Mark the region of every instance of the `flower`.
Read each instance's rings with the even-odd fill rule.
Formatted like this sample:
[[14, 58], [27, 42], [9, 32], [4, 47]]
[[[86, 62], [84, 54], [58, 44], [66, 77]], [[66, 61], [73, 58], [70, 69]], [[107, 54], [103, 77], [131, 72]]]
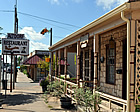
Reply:
[[49, 83], [49, 78], [47, 77], [45, 77], [39, 81], [39, 85], [42, 86], [47, 86]]

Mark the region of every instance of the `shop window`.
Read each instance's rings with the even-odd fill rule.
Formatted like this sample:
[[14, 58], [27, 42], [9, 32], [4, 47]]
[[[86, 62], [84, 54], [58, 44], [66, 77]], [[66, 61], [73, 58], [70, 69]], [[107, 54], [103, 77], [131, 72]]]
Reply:
[[116, 59], [115, 55], [116, 49], [115, 50], [116, 46], [115, 48], [115, 42], [111, 36], [111, 40], [110, 38], [109, 43], [110, 44], [106, 45], [106, 58], [107, 56], [106, 61], [106, 82], [111, 84], [115, 84], [115, 63]]

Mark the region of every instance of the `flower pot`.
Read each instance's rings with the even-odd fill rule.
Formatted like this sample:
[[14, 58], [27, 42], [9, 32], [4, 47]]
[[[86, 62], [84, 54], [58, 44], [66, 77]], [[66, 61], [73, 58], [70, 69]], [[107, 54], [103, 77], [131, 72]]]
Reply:
[[61, 97], [60, 100], [62, 109], [63, 108], [70, 108], [72, 104], [71, 103], [71, 98], [67, 97]]
[[48, 91], [47, 90], [47, 86], [45, 85], [43, 86], [42, 87], [42, 92]]

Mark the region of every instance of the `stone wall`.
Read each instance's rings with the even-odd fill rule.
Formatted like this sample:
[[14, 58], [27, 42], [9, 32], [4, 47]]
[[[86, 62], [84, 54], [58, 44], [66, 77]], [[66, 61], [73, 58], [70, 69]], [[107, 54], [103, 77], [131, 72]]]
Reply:
[[[122, 69], [123, 71], [123, 42], [122, 40], [126, 39], [127, 33], [127, 29], [126, 25], [123, 25], [123, 26], [116, 28], [110, 31], [104, 33], [98, 36], [100, 37], [99, 41], [100, 39], [100, 44], [99, 44], [100, 46], [99, 53], [101, 53], [101, 55], [99, 55], [104, 57], [104, 62], [102, 63], [100, 63], [100, 70], [99, 74], [100, 78], [98, 79], [100, 79], [100, 83], [101, 91], [108, 94], [122, 98], [122, 78], [123, 74], [117, 74], [116, 70], [115, 73], [115, 84], [107, 84], [106, 81], [106, 45], [109, 44], [109, 40], [110, 40], [112, 34], [113, 39], [115, 40], [116, 46], [116, 69], [114, 70]], [[100, 61], [100, 56], [99, 59]]]

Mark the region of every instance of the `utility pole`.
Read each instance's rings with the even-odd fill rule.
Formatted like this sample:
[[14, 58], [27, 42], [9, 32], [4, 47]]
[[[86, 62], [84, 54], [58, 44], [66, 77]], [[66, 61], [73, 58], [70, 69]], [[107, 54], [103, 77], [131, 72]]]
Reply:
[[[14, 71], [13, 84], [13, 89], [15, 89], [15, 85], [17, 74], [17, 67], [16, 69], [17, 65], [17, 55], [15, 55], [14, 58]], [[17, 0], [16, 0], [15, 11], [15, 20], [14, 33], [18, 34], [18, 24], [17, 11]]]
[[[13, 80], [13, 89], [15, 89], [15, 80], [17, 75], [17, 71], [16, 67], [17, 63], [17, 57], [16, 55], [15, 57], [11, 51], [11, 73], [10, 86], [10, 92], [12, 92], [12, 58], [14, 57], [14, 67]], [[17, 0], [16, 0], [15, 9], [15, 15], [14, 28], [14, 33], [16, 33], [17, 35], [18, 31], [18, 24], [17, 11]]]

